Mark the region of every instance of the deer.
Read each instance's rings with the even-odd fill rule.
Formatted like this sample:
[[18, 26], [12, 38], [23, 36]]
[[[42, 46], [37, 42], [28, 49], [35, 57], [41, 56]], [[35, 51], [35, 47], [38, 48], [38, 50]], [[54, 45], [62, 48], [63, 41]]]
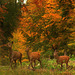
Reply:
[[57, 64], [61, 64], [61, 69], [62, 71], [63, 63], [66, 63], [66, 68], [68, 68], [68, 64], [70, 57], [66, 55], [62, 56], [58, 56], [58, 53], [55, 49], [54, 53], [54, 57], [56, 60]]
[[[40, 53], [38, 52], [29, 52], [30, 47], [27, 47], [25, 51], [27, 52], [27, 55], [30, 63], [28, 69], [30, 69], [30, 64], [33, 70], [36, 70], [34, 68], [36, 64], [36, 60], [38, 60], [40, 63], [42, 69], [42, 67], [40, 57]], [[33, 64], [32, 63], [34, 63], [34, 67]]]
[[13, 40], [12, 43], [8, 43], [7, 45], [9, 48], [9, 53], [10, 65], [11, 69], [12, 67], [12, 63], [15, 62], [15, 68], [16, 66], [16, 60], [20, 59], [19, 60], [19, 61], [22, 67], [22, 53], [15, 51], [12, 50], [12, 48]]

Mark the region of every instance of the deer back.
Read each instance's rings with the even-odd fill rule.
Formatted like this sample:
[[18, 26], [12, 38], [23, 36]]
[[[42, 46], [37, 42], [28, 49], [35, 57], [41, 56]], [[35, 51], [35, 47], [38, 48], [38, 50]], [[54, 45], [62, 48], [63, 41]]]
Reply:
[[12, 53], [12, 57], [16, 59], [20, 58], [22, 55], [20, 52], [14, 51]]
[[40, 53], [36, 52], [31, 52], [29, 56], [30, 56], [30, 59], [39, 59], [40, 57]]
[[58, 56], [58, 52], [55, 51], [54, 53], [54, 57], [57, 59], [57, 63], [68, 63], [69, 59], [69, 56]]
[[68, 62], [70, 57], [68, 56], [59, 56], [59, 60], [58, 58], [59, 62], [63, 63], [67, 63]]

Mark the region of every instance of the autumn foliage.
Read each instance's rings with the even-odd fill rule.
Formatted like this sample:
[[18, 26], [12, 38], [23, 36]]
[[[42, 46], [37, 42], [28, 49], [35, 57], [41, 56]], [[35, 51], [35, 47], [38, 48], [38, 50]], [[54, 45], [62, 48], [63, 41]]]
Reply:
[[[72, 5], [74, 4], [68, 1], [67, 3], [66, 0], [65, 1], [49, 0], [39, 0], [41, 1], [37, 0], [28, 0], [27, 5], [23, 5], [22, 9], [21, 7], [22, 14], [22, 18], [18, 18], [20, 19], [20, 29], [23, 33], [25, 39], [24, 43], [25, 41], [25, 45], [29, 45], [32, 46], [33, 51], [34, 50], [40, 50], [45, 51], [43, 50], [47, 51], [52, 49], [52, 45], [57, 46], [57, 50], [58, 48], [62, 50], [62, 49], [65, 50], [64, 48], [67, 47], [67, 46], [69, 42], [71, 37], [70, 36], [72, 32], [71, 29], [73, 26], [73, 19], [71, 13], [72, 12], [74, 13]], [[64, 3], [65, 5], [62, 4]], [[68, 6], [69, 5], [71, 6]]]
[[[75, 5], [73, 0], [27, 0], [27, 4], [22, 5], [20, 11], [21, 11], [21, 15], [19, 15], [18, 19], [20, 20], [16, 23], [17, 27], [11, 34], [12, 34], [13, 38], [8, 37], [10, 38], [7, 39], [11, 42], [12, 41], [14, 41], [13, 47], [12, 45], [13, 50], [18, 50], [22, 53], [24, 58], [26, 57], [25, 49], [27, 45], [30, 45], [31, 47], [31, 52], [32, 50], [35, 51], [39, 51], [43, 53], [48, 56], [49, 55], [50, 55], [49, 53], [48, 55], [49, 51], [51, 54], [52, 55], [53, 50], [52, 46], [56, 47], [54, 48], [60, 50], [62, 52], [64, 52], [66, 50], [71, 51], [69, 50], [68, 49], [68, 44], [73, 41], [75, 40], [74, 37], [75, 31], [74, 27], [75, 29], [74, 22], [75, 20], [74, 15], [75, 11], [74, 13], [74, 7]], [[1, 7], [0, 9], [1, 13], [0, 14], [3, 14], [4, 12], [4, 11]], [[4, 17], [2, 16], [0, 16], [0, 21], [2, 21], [2, 17], [4, 20]], [[14, 23], [14, 22], [11, 24], [10, 22], [9, 25], [13, 27]], [[48, 52], [47, 55], [46, 52], [47, 52]], [[13, 17], [11, 18], [13, 19]], [[16, 19], [13, 20], [14, 21]]]

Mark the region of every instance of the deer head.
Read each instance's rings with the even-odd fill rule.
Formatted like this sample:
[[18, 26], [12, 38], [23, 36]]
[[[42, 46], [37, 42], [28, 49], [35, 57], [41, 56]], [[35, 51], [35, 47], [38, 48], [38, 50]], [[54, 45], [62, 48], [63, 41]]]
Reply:
[[69, 56], [58, 56], [58, 53], [55, 49], [54, 53], [54, 57], [56, 60], [57, 64], [61, 64], [61, 70], [62, 68], [62, 64], [65, 63], [66, 63], [66, 69], [68, 66]]
[[10, 41], [7, 45], [9, 46], [7, 47], [12, 47], [13, 42], [13, 40], [11, 44]]
[[54, 53], [54, 57], [55, 59], [58, 55], [58, 53], [55, 49]]
[[25, 51], [28, 52], [30, 51], [28, 50], [32, 47], [28, 46], [30, 47], [27, 47]]

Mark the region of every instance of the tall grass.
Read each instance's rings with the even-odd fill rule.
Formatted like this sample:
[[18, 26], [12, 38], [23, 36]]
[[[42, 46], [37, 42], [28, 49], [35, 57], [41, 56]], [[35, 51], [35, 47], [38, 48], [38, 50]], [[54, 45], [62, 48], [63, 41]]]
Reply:
[[[42, 59], [42, 67], [44, 68], [40, 68], [40, 65], [38, 61], [35, 68], [35, 71], [34, 71], [30, 69], [31, 70], [27, 69], [29, 64], [29, 62], [23, 62], [22, 65], [22, 69], [21, 66], [16, 65], [18, 66], [18, 67], [14, 69], [9, 68], [9, 66], [0, 66], [0, 75], [75, 75], [75, 60], [70, 60], [69, 62], [69, 66], [73, 66], [72, 68], [67, 69], [65, 68], [65, 64], [63, 65], [63, 69], [61, 72], [60, 67], [61, 66], [56, 64], [56, 60], [55, 59], [51, 60], [47, 59]], [[73, 64], [74, 65], [72, 65], [72, 64]]]

